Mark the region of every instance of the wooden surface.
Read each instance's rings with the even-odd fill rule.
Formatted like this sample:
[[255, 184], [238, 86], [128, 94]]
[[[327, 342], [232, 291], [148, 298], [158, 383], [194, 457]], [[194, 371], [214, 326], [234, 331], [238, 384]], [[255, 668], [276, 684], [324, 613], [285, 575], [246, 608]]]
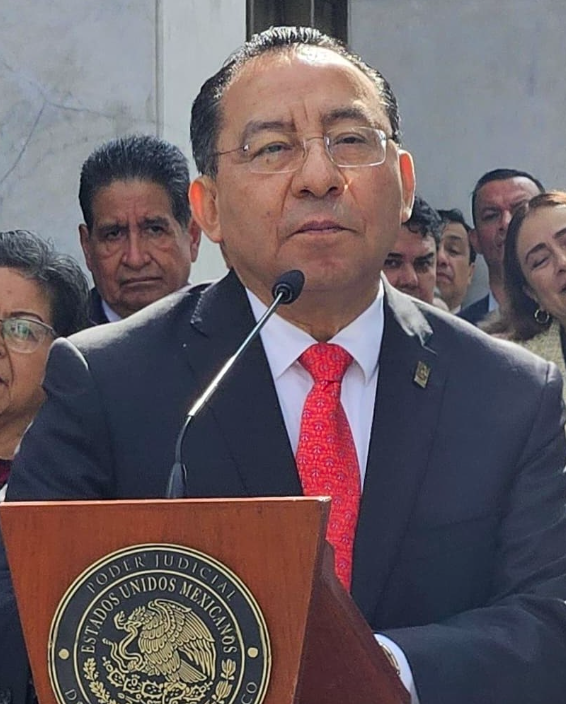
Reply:
[[328, 499], [296, 498], [239, 499], [5, 503], [0, 506], [0, 518], [40, 704], [57, 704], [49, 683], [47, 649], [53, 615], [66, 590], [80, 574], [98, 560], [122, 548], [145, 543], [161, 543], [182, 545], [203, 552], [224, 564], [243, 581], [255, 597], [264, 616], [271, 641], [272, 671], [265, 704], [403, 704], [405, 692], [363, 618], [334, 575], [331, 555], [325, 554], [324, 535], [329, 505]]
[[118, 549], [141, 543], [172, 543], [188, 546], [214, 557], [236, 573], [254, 595], [264, 615], [271, 640], [273, 667], [265, 704], [292, 702], [297, 680], [314, 573], [318, 563], [328, 503], [305, 498], [287, 499], [111, 501], [107, 502], [54, 502], [4, 503], [1, 508], [2, 529], [6, 545], [25, 636], [39, 697], [41, 704], [57, 704], [48, 681], [47, 646], [52, 617], [63, 594], [78, 575], [95, 561]]
[[314, 588], [301, 667], [297, 704], [335, 704], [340, 701], [349, 704], [410, 704], [410, 697], [383, 651], [377, 643], [369, 626], [356, 606], [335, 575], [333, 565], [333, 552], [328, 544]]

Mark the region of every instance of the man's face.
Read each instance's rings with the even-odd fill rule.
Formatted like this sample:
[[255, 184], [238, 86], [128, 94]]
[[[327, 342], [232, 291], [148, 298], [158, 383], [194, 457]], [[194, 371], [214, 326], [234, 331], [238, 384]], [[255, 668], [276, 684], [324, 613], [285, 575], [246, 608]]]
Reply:
[[455, 222], [448, 222], [443, 229], [437, 256], [437, 286], [444, 300], [451, 311], [459, 307], [462, 303], [473, 275], [474, 264], [470, 262], [470, 245], [467, 231], [461, 223]]
[[184, 227], [174, 217], [169, 196], [163, 187], [153, 182], [140, 180], [117, 180], [97, 191], [92, 202], [93, 222], [92, 233], [83, 224], [79, 227], [81, 242], [86, 261], [100, 295], [117, 314], [124, 318], [185, 285], [189, 276], [191, 264], [196, 259], [201, 232], [193, 224]]
[[411, 158], [391, 141], [387, 141], [385, 162], [379, 166], [339, 168], [331, 161], [321, 138], [328, 129], [360, 126], [382, 128], [389, 136], [391, 128], [373, 83], [360, 71], [335, 53], [325, 49], [302, 48], [298, 53], [266, 55], [253, 60], [244, 67], [227, 89], [221, 103], [223, 122], [216, 147], [220, 151], [236, 149], [244, 145], [250, 133], [269, 133], [268, 139], [276, 145], [281, 134], [293, 130], [308, 140], [306, 158], [295, 172], [274, 174], [253, 173], [237, 153], [221, 155], [216, 180], [204, 177], [194, 182], [191, 188], [191, 201], [195, 215], [210, 238], [221, 245], [225, 255], [243, 282], [265, 302], [270, 302], [273, 282], [284, 271], [298, 267], [304, 272], [306, 280], [301, 302], [313, 295], [333, 296], [345, 305], [357, 301], [366, 304], [378, 289], [380, 271], [401, 222], [408, 217], [413, 197], [413, 171]]
[[490, 181], [480, 188], [476, 197], [474, 215], [475, 228], [470, 234], [471, 241], [477, 252], [483, 255], [490, 271], [500, 272], [503, 262], [504, 244], [508, 226], [515, 211], [519, 206], [539, 193], [538, 187], [529, 179], [524, 177], [510, 178], [512, 179]]
[[399, 230], [398, 236], [386, 258], [383, 270], [388, 280], [394, 288], [417, 298], [427, 303], [433, 302], [436, 279], [436, 244], [434, 238], [429, 235], [424, 236], [419, 232], [414, 232], [405, 226], [401, 226]]

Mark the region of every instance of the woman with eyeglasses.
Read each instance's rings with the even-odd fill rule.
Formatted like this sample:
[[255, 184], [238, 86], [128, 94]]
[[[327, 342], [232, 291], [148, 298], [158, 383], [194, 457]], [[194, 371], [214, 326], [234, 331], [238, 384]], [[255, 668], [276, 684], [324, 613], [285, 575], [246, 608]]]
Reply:
[[70, 257], [57, 253], [51, 245], [28, 230], [0, 231], [0, 502], [4, 497], [12, 460], [22, 435], [33, 419], [43, 400], [44, 393], [41, 387], [49, 348], [56, 336], [67, 336], [88, 326], [88, 283], [78, 264]]

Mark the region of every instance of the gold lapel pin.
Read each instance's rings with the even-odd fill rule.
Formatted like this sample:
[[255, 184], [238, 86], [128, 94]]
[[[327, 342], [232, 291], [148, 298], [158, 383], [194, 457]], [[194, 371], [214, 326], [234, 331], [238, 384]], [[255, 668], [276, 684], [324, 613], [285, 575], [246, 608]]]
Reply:
[[430, 375], [431, 370], [428, 364], [421, 361], [420, 360], [417, 364], [414, 375], [413, 380], [417, 385], [424, 389], [427, 386]]

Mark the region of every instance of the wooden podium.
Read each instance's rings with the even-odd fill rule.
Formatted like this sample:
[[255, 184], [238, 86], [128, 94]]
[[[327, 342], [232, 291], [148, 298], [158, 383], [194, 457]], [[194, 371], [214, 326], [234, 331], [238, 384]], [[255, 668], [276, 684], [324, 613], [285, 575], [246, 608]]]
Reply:
[[[1, 524], [24, 633], [40, 704], [57, 704], [48, 657], [52, 624], [65, 594], [81, 574], [110, 554], [136, 546], [158, 545], [186, 547], [210, 557], [237, 576], [256, 600], [268, 631], [267, 659], [271, 664], [264, 697], [253, 699], [253, 692], [230, 696], [203, 697], [202, 704], [214, 701], [243, 704], [262, 700], [267, 704], [407, 704], [409, 696], [354, 603], [335, 577], [324, 536], [329, 506], [328, 499], [295, 498], [241, 499], [4, 503], [0, 508]], [[132, 654], [130, 639], [113, 648], [127, 672], [128, 661], [140, 660], [140, 654]], [[58, 699], [93, 704], [103, 699], [87, 699], [83, 694]], [[147, 662], [145, 672], [153, 673]], [[141, 704], [155, 701], [140, 699]]]

